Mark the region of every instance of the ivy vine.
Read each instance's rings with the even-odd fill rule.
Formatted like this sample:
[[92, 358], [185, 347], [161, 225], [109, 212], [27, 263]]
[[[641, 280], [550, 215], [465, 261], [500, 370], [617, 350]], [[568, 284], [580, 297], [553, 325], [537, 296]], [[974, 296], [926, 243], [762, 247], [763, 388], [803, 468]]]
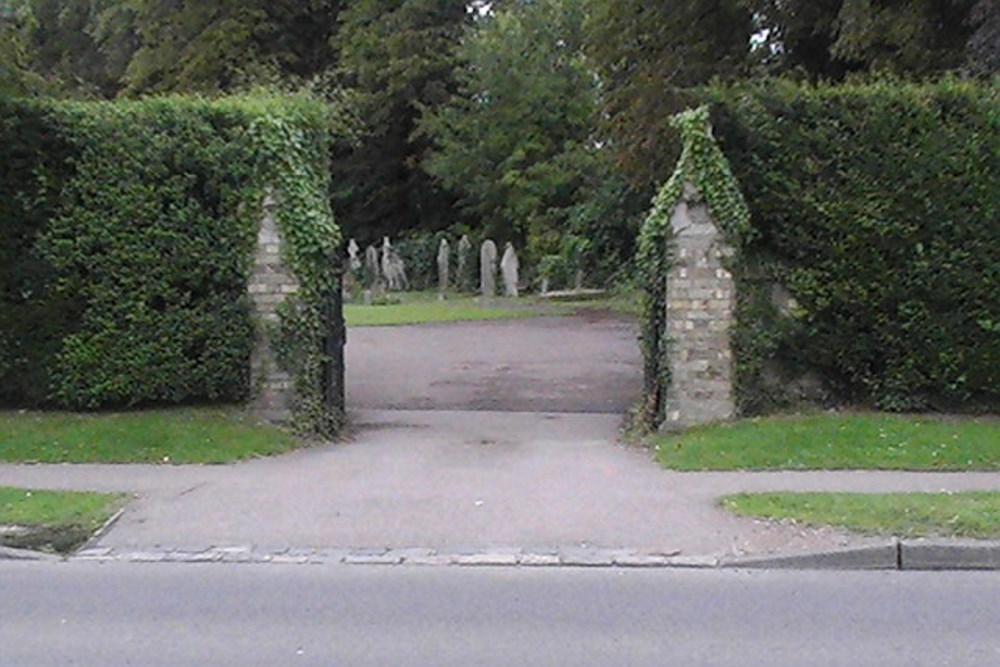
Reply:
[[278, 307], [279, 325], [270, 335], [278, 364], [293, 377], [292, 418], [294, 427], [301, 432], [332, 436], [342, 428], [343, 413], [328, 410], [324, 396], [324, 368], [332, 361], [324, 351], [324, 339], [333, 324], [332, 299], [340, 287], [335, 265], [342, 234], [334, 220], [329, 201], [329, 149], [331, 124], [317, 102], [296, 116], [266, 115], [252, 124], [249, 133], [258, 151], [261, 183], [272, 190], [276, 202], [275, 221], [283, 240], [282, 247], [283, 258], [298, 281], [300, 290]]
[[641, 342], [644, 359], [644, 392], [640, 418], [645, 427], [654, 428], [663, 422], [664, 394], [671, 378], [667, 354], [670, 342], [666, 329], [666, 277], [673, 264], [674, 244], [670, 221], [674, 211], [685, 195], [685, 182], [694, 186], [703, 198], [726, 243], [738, 250], [748, 242], [752, 235], [749, 210], [727, 160], [712, 135], [709, 106], [703, 106], [677, 114], [669, 122], [680, 134], [683, 146], [680, 158], [672, 175], [653, 198], [651, 209], [641, 228], [638, 244], [638, 272], [643, 291], [641, 326]]

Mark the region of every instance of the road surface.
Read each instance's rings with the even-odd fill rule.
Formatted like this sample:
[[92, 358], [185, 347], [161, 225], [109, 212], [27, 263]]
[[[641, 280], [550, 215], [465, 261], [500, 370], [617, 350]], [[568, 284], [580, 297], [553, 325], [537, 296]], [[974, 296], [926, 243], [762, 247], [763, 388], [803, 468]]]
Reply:
[[72, 665], [175, 667], [179, 665], [343, 667], [392, 666], [419, 667], [541, 665], [613, 667], [808, 665], [818, 667], [866, 665], [995, 667], [1000, 661], [1000, 575], [995, 573], [783, 572], [390, 567], [0, 562], [0, 663], [6, 667], [48, 667]]

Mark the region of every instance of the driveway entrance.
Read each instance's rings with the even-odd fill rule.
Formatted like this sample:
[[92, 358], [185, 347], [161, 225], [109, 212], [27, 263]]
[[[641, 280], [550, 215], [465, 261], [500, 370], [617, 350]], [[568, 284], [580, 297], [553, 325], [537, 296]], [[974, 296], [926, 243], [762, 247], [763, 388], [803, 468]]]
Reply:
[[346, 350], [347, 409], [445, 410], [470, 411], [604, 413], [624, 413], [641, 395], [642, 370], [637, 325], [612, 313], [597, 312], [571, 316], [404, 326], [350, 328]]

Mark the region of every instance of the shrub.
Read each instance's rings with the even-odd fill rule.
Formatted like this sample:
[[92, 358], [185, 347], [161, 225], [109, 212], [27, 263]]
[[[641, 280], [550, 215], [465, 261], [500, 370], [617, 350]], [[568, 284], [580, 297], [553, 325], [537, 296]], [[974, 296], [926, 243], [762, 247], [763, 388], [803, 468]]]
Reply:
[[[1000, 98], [995, 87], [945, 81], [931, 86], [894, 83], [809, 87], [784, 83], [712, 91], [715, 133], [749, 204], [755, 236], [744, 257], [760, 281], [781, 283], [792, 295], [796, 307], [783, 324], [762, 328], [759, 355], [768, 352], [791, 363], [816, 370], [840, 395], [898, 411], [1000, 400], [1000, 162]], [[739, 315], [744, 334], [761, 318], [772, 317], [761, 300]], [[739, 391], [746, 400], [761, 388], [760, 372], [743, 374]]]
[[[246, 294], [265, 186], [280, 190], [277, 218], [286, 238], [285, 256], [303, 286], [295, 309], [307, 322], [285, 327], [291, 337], [316, 338], [322, 303], [334, 279], [330, 264], [338, 239], [328, 208], [330, 123], [323, 106], [306, 98], [247, 97], [213, 101], [174, 97], [135, 102], [89, 103], [0, 99], [0, 332], [0, 400], [13, 404], [87, 408], [209, 400], [240, 401], [249, 394], [249, 360], [255, 334]], [[309, 348], [317, 356], [321, 345], [312, 339], [289, 345]]]

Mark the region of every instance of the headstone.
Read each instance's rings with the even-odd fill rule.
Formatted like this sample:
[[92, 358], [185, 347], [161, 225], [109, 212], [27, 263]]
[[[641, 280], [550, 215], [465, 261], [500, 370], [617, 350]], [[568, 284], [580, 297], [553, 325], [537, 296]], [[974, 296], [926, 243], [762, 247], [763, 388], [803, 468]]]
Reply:
[[444, 297], [449, 287], [450, 279], [450, 248], [447, 238], [442, 238], [440, 242], [437, 257], [438, 281], [438, 290], [440, 299]]
[[506, 243], [504, 253], [501, 262], [501, 269], [505, 291], [505, 295], [509, 297], [518, 297], [519, 261], [516, 253], [511, 242]]
[[397, 250], [392, 246], [388, 237], [384, 237], [382, 248], [381, 267], [383, 276], [387, 289], [391, 291], [398, 291], [408, 289], [408, 282], [405, 271], [405, 266], [403, 261]]
[[480, 290], [483, 297], [490, 298], [496, 295], [497, 250], [495, 242], [488, 238], [481, 246], [480, 255]]
[[362, 268], [362, 263], [359, 255], [360, 249], [354, 238], [349, 240], [348, 249], [349, 268], [352, 272], [356, 272]]
[[475, 275], [474, 264], [471, 258], [472, 250], [472, 245], [467, 235], [463, 235], [459, 242], [457, 251], [458, 255], [457, 260], [457, 274], [459, 290], [467, 293], [475, 291]]
[[378, 249], [373, 245], [366, 247], [364, 266], [364, 286], [366, 290], [371, 290], [376, 288], [380, 281], [379, 256]]

